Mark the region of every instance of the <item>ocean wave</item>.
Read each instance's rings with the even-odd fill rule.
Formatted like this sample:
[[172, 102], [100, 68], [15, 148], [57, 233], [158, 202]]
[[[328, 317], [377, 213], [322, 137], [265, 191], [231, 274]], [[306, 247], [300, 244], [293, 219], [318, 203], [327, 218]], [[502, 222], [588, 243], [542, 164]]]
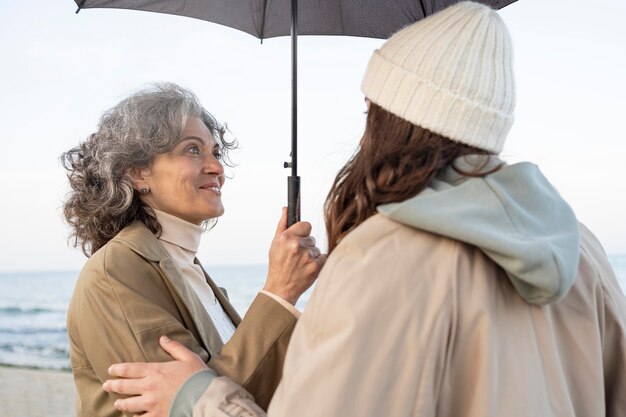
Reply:
[[36, 352], [20, 351], [6, 351], [0, 350], [0, 364], [3, 365], [25, 367], [41, 369], [47, 369], [70, 370], [70, 362], [69, 353], [50, 356], [41, 354]]
[[44, 334], [59, 333], [66, 333], [67, 330], [66, 327], [52, 327], [30, 328], [4, 328], [0, 327], [0, 335], [4, 334], [17, 335], [26, 335], [39, 334], [46, 333]]
[[69, 347], [61, 345], [37, 344], [0, 344], [0, 351], [25, 354], [26, 353], [44, 357], [57, 357], [62, 358], [69, 357]]
[[56, 308], [34, 307], [24, 307], [9, 306], [5, 307], [0, 307], [0, 314], [15, 315], [27, 315], [49, 313], [65, 313], [66, 309], [64, 308]]

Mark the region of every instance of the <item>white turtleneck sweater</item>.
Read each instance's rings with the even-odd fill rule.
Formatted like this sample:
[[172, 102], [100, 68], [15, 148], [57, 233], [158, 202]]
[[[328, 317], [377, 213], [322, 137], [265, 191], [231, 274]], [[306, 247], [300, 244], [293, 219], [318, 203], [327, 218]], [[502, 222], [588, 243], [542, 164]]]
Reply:
[[[213, 322], [223, 342], [226, 343], [232, 336], [235, 330], [235, 326], [222, 307], [206, 280], [201, 267], [194, 263], [204, 228], [159, 210], [153, 210], [162, 229], [161, 235], [158, 239], [175, 262], [202, 303]], [[298, 318], [300, 313], [296, 308], [280, 297], [272, 293], [262, 290], [262, 293], [272, 298]]]
[[206, 280], [201, 267], [194, 262], [204, 228], [200, 226], [161, 211], [154, 210], [162, 229], [161, 235], [158, 239], [175, 262], [202, 303], [209, 315], [223, 342], [226, 343], [232, 336], [235, 330], [235, 326], [222, 307]]

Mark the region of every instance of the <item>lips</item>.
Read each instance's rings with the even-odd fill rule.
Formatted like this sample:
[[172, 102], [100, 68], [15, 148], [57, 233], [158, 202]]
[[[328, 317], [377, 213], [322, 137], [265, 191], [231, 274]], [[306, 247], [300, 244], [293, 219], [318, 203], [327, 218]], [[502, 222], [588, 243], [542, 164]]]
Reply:
[[221, 194], [220, 187], [221, 186], [217, 183], [211, 183], [207, 184], [204, 184], [199, 187], [201, 189], [214, 192], [219, 195]]

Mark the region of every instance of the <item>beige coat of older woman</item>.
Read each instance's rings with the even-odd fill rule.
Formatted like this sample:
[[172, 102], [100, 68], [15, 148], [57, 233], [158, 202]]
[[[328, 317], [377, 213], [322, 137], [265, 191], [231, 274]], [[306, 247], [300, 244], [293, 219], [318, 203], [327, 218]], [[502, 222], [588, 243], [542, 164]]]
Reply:
[[244, 386], [266, 407], [280, 379], [284, 356], [296, 319], [290, 312], [266, 295], [259, 294], [252, 304], [243, 320], [207, 274], [206, 280], [237, 329], [230, 341], [223, 346], [219, 335], [202, 304], [174, 262], [154, 235], [140, 222], [135, 222], [124, 230], [91, 257], [81, 272], [68, 312], [68, 333], [70, 340], [71, 365], [78, 390], [78, 415], [86, 417], [118, 416], [122, 414], [113, 407], [115, 397], [102, 390], [102, 383], [109, 378], [107, 370], [110, 365], [123, 360], [136, 362], [165, 361], [169, 359], [158, 344], [159, 335], [167, 335], [182, 342], [222, 375], [227, 375]]

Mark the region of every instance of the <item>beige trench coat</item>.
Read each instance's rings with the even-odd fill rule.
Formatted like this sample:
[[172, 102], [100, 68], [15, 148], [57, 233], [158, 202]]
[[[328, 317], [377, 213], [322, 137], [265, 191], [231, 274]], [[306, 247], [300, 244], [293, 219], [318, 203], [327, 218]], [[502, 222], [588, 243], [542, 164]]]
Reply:
[[[328, 259], [313, 295], [295, 330], [288, 350], [283, 377], [268, 411], [269, 417], [337, 417], [341, 416], [446, 417], [579, 417], [626, 416], [626, 302], [600, 244], [585, 227], [581, 225], [581, 253], [579, 269], [574, 285], [562, 300], [547, 306], [531, 306], [519, 296], [504, 272], [476, 248], [454, 240], [417, 230], [376, 214], [349, 234]], [[216, 378], [196, 404], [193, 417], [236, 415], [265, 414], [245, 399], [245, 393], [226, 378]], [[225, 413], [227, 403], [233, 411]]]
[[67, 324], [70, 343], [71, 364], [78, 392], [77, 416], [82, 417], [121, 416], [112, 406], [116, 397], [102, 390], [102, 383], [109, 378], [107, 370], [111, 364], [121, 362], [154, 362], [172, 360], [159, 346], [158, 339], [163, 334], [181, 342], [200, 356], [219, 374], [229, 376], [255, 395], [266, 407], [280, 379], [285, 352], [296, 320], [292, 314], [269, 297], [259, 294], [242, 320], [222, 292], [206, 273], [207, 281], [221, 304], [238, 328], [230, 341], [224, 345], [203, 306], [159, 241], [141, 222], [136, 222], [126, 228], [90, 258], [81, 272], [69, 307]]

